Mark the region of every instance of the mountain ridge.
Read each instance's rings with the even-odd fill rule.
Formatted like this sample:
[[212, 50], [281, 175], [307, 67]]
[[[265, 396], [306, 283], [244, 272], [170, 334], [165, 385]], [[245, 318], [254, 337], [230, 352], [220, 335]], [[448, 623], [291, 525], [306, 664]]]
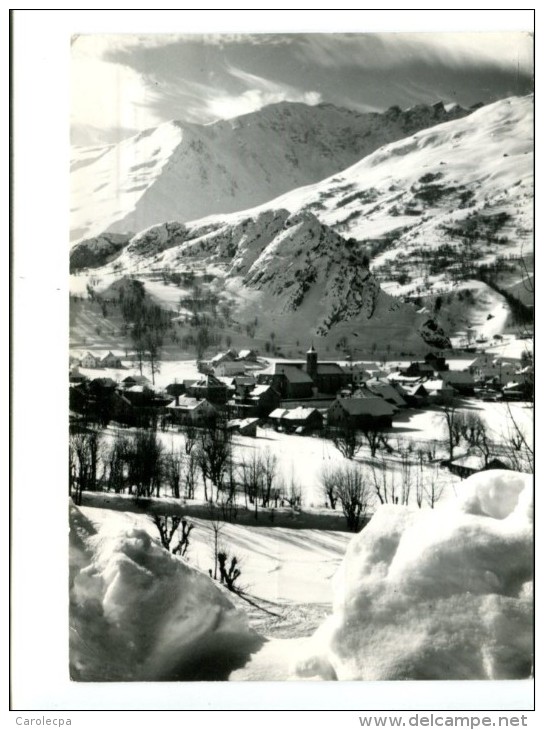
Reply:
[[300, 186], [316, 182], [349, 166], [384, 144], [441, 121], [466, 116], [470, 111], [455, 107], [448, 111], [441, 102], [431, 106], [419, 105], [405, 112], [395, 106], [381, 114], [376, 112], [362, 113], [328, 104], [311, 106], [298, 102], [280, 102], [245, 115], [204, 125], [171, 120], [113, 145], [77, 148], [73, 151], [71, 228], [73, 243], [108, 232], [122, 233], [135, 232], [166, 220], [194, 220], [213, 214], [224, 214], [253, 207]]

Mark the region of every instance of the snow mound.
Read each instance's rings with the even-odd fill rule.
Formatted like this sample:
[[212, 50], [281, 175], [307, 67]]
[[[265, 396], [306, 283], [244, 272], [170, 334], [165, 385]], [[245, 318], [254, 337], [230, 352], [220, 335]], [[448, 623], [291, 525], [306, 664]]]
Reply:
[[113, 529], [108, 520], [101, 520], [102, 510], [87, 509], [90, 519], [79, 509], [72, 506], [70, 514], [70, 669], [72, 679], [83, 681], [210, 680], [226, 679], [231, 671], [244, 665], [251, 652], [262, 646], [263, 640], [248, 628], [245, 614], [235, 609], [226, 596], [209, 578], [165, 550], [142, 529], [117, 521]]
[[476, 474], [462, 483], [459, 498], [433, 510], [412, 510], [406, 507], [383, 505], [366, 528], [353, 539], [335, 579], [333, 615], [314, 633], [309, 650], [297, 665], [298, 676], [348, 680], [455, 679], [512, 679], [530, 676], [532, 665], [533, 626], [532, 603], [532, 479], [528, 475], [497, 470]]

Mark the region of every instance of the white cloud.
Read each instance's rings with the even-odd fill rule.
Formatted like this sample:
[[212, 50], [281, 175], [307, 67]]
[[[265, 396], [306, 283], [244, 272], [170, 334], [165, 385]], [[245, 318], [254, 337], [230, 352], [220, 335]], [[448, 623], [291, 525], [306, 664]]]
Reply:
[[208, 110], [215, 116], [219, 118], [230, 118], [256, 111], [267, 105], [284, 101], [293, 101], [305, 103], [309, 105], [314, 105], [320, 103], [321, 99], [321, 95], [317, 92], [313, 91], [307, 92], [299, 92], [295, 94], [280, 91], [276, 92], [268, 92], [257, 89], [249, 89], [239, 95], [225, 95], [216, 97], [208, 102]]
[[207, 107], [212, 114], [220, 118], [229, 118], [256, 111], [267, 105], [284, 101], [301, 102], [310, 105], [316, 105], [322, 101], [321, 94], [315, 90], [303, 91], [285, 83], [276, 82], [247, 72], [231, 66], [228, 70], [229, 74], [250, 87], [239, 94], [220, 94], [208, 100]]
[[325, 68], [337, 68], [357, 66], [368, 68], [393, 68], [407, 62], [442, 62], [453, 68], [470, 64], [484, 64], [503, 69], [517, 68], [518, 62], [521, 71], [531, 73], [533, 64], [533, 38], [529, 32], [426, 32], [418, 33], [325, 34], [305, 35], [296, 51], [298, 55]]

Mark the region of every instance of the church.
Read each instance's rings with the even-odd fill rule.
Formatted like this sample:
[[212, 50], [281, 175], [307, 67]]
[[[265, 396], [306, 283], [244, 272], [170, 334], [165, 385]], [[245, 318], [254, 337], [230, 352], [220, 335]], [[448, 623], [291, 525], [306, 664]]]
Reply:
[[296, 361], [292, 360], [275, 362], [269, 367], [257, 375], [257, 382], [264, 384], [272, 385], [282, 398], [309, 398], [317, 394], [333, 395], [351, 383], [351, 373], [335, 362], [319, 362], [317, 352], [312, 345], [306, 354], [306, 361]]

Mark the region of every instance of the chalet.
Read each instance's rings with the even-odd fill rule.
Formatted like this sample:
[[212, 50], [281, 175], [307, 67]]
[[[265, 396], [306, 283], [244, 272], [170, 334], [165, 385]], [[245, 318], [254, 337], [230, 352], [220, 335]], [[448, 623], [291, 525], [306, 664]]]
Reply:
[[446, 371], [444, 372], [440, 372], [440, 376], [445, 384], [455, 389], [459, 393], [465, 395], [474, 395], [474, 377], [469, 371]]
[[373, 397], [351, 398], [337, 398], [327, 411], [328, 426], [343, 426], [347, 425], [354, 428], [378, 428], [391, 426], [395, 408], [378, 396]]
[[257, 429], [259, 422], [259, 418], [246, 418], [242, 419], [232, 419], [227, 422], [227, 429], [241, 434], [239, 435], [247, 436], [255, 438], [257, 434]]
[[323, 426], [323, 415], [315, 408], [298, 407], [293, 409], [278, 408], [269, 415], [270, 420], [277, 430], [280, 427], [287, 431], [294, 432], [305, 432], [321, 430]]
[[252, 349], [245, 349], [239, 351], [237, 360], [241, 361], [252, 362], [257, 362], [258, 357], [256, 351]]
[[150, 386], [150, 381], [145, 376], [141, 375], [130, 375], [123, 379], [121, 383], [122, 387], [127, 389], [136, 386]]
[[409, 377], [415, 377], [432, 376], [434, 373], [434, 367], [430, 363], [424, 362], [411, 362], [409, 366], [402, 371], [402, 374]]
[[214, 419], [218, 413], [216, 409], [210, 402], [205, 399], [200, 400], [187, 396], [179, 396], [166, 406], [166, 412], [173, 424], [184, 424], [188, 423], [195, 424], [202, 424]]
[[225, 404], [228, 399], [228, 386], [212, 374], [207, 374], [187, 388], [187, 392], [188, 396], [199, 399], [205, 399], [214, 404]]
[[356, 386], [361, 384], [372, 378], [383, 378], [387, 376], [387, 372], [376, 363], [374, 362], [356, 362], [345, 367], [345, 372], [349, 373], [351, 377], [351, 382]]
[[381, 397], [387, 402], [396, 407], [406, 407], [407, 403], [398, 390], [390, 383], [386, 380], [382, 380], [373, 378], [365, 382], [365, 386], [371, 394]]
[[429, 394], [424, 384], [420, 382], [412, 383], [397, 383], [395, 386], [399, 391], [409, 407], [418, 408], [423, 406], [427, 403]]
[[243, 385], [238, 386], [233, 399], [229, 401], [229, 412], [235, 417], [254, 416], [266, 417], [272, 411], [279, 406], [281, 398], [279, 394], [272, 386], [263, 384], [252, 385], [245, 386]]
[[503, 358], [498, 358], [488, 353], [482, 353], [469, 366], [468, 371], [473, 375], [475, 380], [480, 381], [491, 381], [499, 385], [506, 385], [514, 376], [519, 366], [516, 361]]
[[100, 363], [101, 367], [108, 368], [116, 368], [118, 369], [123, 367], [122, 363], [122, 359], [120, 355], [116, 355], [110, 351], [101, 359]]
[[457, 391], [445, 381], [441, 379], [429, 379], [424, 382], [424, 386], [427, 393], [427, 399], [429, 403], [443, 404], [449, 402], [457, 395]]
[[444, 356], [440, 356], [435, 353], [428, 353], [424, 359], [425, 363], [432, 366], [433, 370], [438, 372], [443, 371], [449, 370], [449, 365], [448, 365]]
[[100, 361], [98, 357], [87, 351], [81, 360], [81, 367], [88, 369], [94, 369], [100, 367]]
[[214, 374], [217, 376], [221, 376], [226, 377], [236, 375], [243, 375], [245, 371], [245, 367], [243, 362], [237, 361], [224, 360], [214, 366]]
[[237, 360], [238, 354], [235, 349], [230, 349], [224, 352], [219, 353], [209, 360], [209, 365], [215, 369], [216, 366], [223, 362], [232, 361], [230, 362]]

